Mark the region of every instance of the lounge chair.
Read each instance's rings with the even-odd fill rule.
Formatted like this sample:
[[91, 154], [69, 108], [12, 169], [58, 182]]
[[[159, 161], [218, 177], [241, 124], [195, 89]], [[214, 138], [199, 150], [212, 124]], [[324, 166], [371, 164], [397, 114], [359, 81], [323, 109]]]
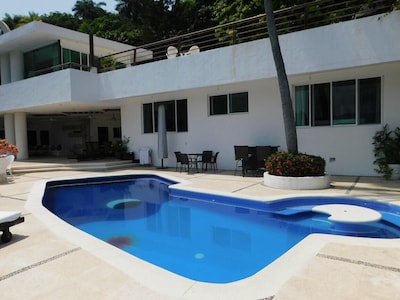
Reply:
[[21, 212], [13, 211], [0, 211], [0, 231], [2, 231], [1, 242], [5, 243], [9, 242], [12, 238], [12, 234], [9, 229], [11, 226], [24, 222], [24, 218], [25, 217], [21, 216]]

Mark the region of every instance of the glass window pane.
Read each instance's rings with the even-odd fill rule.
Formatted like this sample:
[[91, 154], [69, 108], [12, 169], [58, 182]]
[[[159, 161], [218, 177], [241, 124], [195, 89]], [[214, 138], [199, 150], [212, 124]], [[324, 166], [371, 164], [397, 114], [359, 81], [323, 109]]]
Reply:
[[178, 100], [176, 101], [177, 111], [177, 131], [180, 132], [187, 132], [188, 130], [188, 122], [187, 103], [187, 99], [181, 99], [183, 100]]
[[355, 124], [356, 110], [356, 100], [355, 102], [356, 95], [355, 80], [349, 80], [347, 81], [333, 82], [332, 87], [333, 120], [333, 124]]
[[330, 83], [325, 83], [319, 84], [312, 85], [312, 90], [311, 88], [312, 96], [311, 94], [312, 100], [311, 98], [312, 104], [312, 126], [325, 126], [330, 125]]
[[248, 93], [246, 92], [243, 92], [241, 93], [230, 94], [229, 97], [229, 111], [230, 113], [243, 112], [248, 112]]
[[210, 115], [214, 115], [227, 114], [227, 95], [219, 95], [217, 96], [211, 96], [210, 99]]
[[158, 108], [161, 104], [165, 105], [166, 121], [167, 132], [168, 131], [176, 131], [175, 112], [175, 101], [170, 101], [160, 102], [154, 103], [154, 118], [155, 122], [154, 123], [155, 128], [154, 132], [158, 132]]
[[28, 77], [36, 76], [49, 73], [58, 70], [58, 66], [57, 68], [54, 67], [59, 65], [61, 60], [60, 55], [60, 47], [58, 42], [38, 49], [36, 49], [28, 52], [24, 54], [24, 74], [25, 78], [30, 78]]
[[152, 103], [145, 103], [147, 104], [143, 104], [143, 125], [144, 133], [153, 133], [153, 117], [152, 119], [153, 114]]
[[81, 59], [82, 59], [81, 63], [83, 66], [87, 66], [88, 64], [88, 55], [84, 53], [81, 53]]
[[376, 78], [363, 79], [359, 80], [359, 124], [379, 124], [381, 121], [381, 78]]
[[295, 89], [295, 106], [296, 122], [296, 126], [308, 126], [309, 124], [309, 87], [310, 86], [307, 85], [303, 86], [296, 86]]

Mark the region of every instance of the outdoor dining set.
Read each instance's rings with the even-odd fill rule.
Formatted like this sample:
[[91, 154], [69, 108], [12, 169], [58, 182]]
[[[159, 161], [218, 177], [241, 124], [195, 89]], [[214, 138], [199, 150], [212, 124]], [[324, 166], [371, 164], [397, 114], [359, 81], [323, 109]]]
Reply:
[[181, 172], [184, 168], [189, 174], [192, 170], [198, 172], [200, 170], [203, 172], [209, 169], [215, 172], [217, 171], [217, 160], [219, 152], [214, 153], [210, 150], [206, 150], [199, 153], [184, 153], [177, 151], [175, 152], [176, 160], [176, 169], [177, 171], [179, 166]]

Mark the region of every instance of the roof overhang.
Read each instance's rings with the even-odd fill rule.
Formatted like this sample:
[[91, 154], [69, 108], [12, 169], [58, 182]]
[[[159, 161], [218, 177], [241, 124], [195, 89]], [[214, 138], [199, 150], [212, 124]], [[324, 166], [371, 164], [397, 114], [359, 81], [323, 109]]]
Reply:
[[[25, 52], [59, 41], [63, 44], [68, 45], [75, 45], [74, 50], [78, 50], [89, 53], [89, 34], [78, 32], [68, 29], [38, 21], [34, 21], [25, 25], [0, 35], [0, 55], [13, 51]], [[133, 46], [101, 38], [94, 36], [94, 50], [96, 56], [102, 56], [135, 48]]]

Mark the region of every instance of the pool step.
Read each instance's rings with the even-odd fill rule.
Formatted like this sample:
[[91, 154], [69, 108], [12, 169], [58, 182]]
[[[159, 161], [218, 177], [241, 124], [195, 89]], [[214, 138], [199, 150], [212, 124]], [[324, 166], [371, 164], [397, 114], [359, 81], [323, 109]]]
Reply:
[[79, 162], [70, 161], [62, 162], [29, 161], [25, 161], [21, 162], [15, 161], [12, 169], [14, 174], [29, 173], [36, 172], [59, 171], [69, 171], [73, 170], [78, 171], [102, 171], [119, 169], [130, 168], [140, 165], [138, 163], [134, 163], [130, 160], [105, 160], [103, 161]]
[[311, 212], [313, 207], [316, 205], [305, 205], [303, 206], [299, 206], [287, 208], [277, 211], [272, 212], [275, 214], [276, 214], [284, 216], [288, 216], [306, 212]]

